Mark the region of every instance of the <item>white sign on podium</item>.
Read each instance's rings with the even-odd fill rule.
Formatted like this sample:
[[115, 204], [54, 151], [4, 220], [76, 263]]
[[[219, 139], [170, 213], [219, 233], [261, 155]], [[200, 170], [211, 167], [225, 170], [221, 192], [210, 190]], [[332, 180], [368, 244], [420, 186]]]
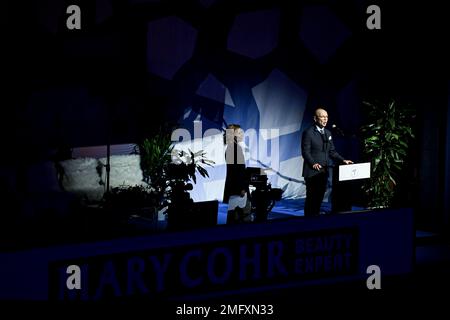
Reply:
[[339, 168], [339, 181], [343, 181], [361, 179], [370, 178], [370, 162], [364, 162], [366, 163], [361, 163], [344, 165], [340, 165]]

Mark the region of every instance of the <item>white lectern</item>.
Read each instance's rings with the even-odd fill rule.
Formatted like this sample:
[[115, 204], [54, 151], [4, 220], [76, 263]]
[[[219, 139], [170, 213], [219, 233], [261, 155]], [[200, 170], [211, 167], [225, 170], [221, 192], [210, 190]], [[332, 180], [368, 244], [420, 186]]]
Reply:
[[351, 211], [352, 207], [353, 193], [358, 194], [357, 189], [360, 185], [358, 187], [356, 180], [358, 180], [370, 178], [371, 166], [371, 162], [366, 162], [364, 163], [360, 163], [344, 165], [335, 166], [333, 172], [333, 176], [332, 205], [332, 211], [335, 212]]
[[371, 163], [369, 162], [364, 162], [366, 163], [361, 163], [344, 165], [340, 165], [338, 175], [339, 173], [339, 181], [344, 181], [362, 179], [370, 178], [370, 173]]

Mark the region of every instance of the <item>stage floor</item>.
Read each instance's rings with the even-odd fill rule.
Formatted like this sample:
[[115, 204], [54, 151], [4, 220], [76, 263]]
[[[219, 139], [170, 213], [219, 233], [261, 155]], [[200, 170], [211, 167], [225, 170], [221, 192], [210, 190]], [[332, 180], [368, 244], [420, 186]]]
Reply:
[[[281, 218], [285, 218], [295, 216], [304, 216], [304, 205], [305, 199], [300, 199], [290, 200], [286, 199], [277, 202], [268, 216], [269, 220]], [[226, 224], [227, 211], [228, 205], [224, 203], [220, 202], [219, 205], [218, 220], [218, 224]], [[330, 212], [331, 207], [328, 203], [324, 202], [322, 206], [321, 211], [326, 212]]]
[[[304, 216], [304, 207], [305, 199], [304, 198], [300, 199], [284, 199], [277, 202], [268, 216], [269, 220], [284, 218], [295, 216]], [[218, 224], [226, 224], [227, 210], [228, 205], [219, 201]], [[323, 201], [321, 208], [321, 214], [329, 214], [331, 211], [331, 203]], [[352, 211], [361, 210], [364, 208], [356, 207], [352, 207]]]

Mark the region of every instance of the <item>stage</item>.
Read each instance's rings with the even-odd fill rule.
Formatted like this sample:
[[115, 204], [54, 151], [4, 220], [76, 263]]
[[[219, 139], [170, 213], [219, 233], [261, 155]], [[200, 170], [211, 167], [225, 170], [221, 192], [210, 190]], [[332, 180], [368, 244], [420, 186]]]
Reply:
[[[50, 246], [0, 254], [0, 260], [7, 262], [0, 266], [2, 284], [1, 299], [58, 300], [155, 299], [184, 301], [253, 292], [262, 293], [277, 289], [326, 285], [347, 282], [358, 283], [366, 289], [365, 281], [370, 275], [369, 266], [380, 267], [383, 277], [407, 275], [413, 271], [414, 255], [414, 234], [412, 209], [387, 209], [372, 211], [363, 211], [304, 218], [275, 219], [260, 223], [247, 223], [173, 232], [164, 232], [140, 236], [118, 238], [109, 240]], [[72, 290], [66, 287], [69, 266], [78, 266], [82, 276], [82, 290]]]
[[[268, 220], [279, 219], [294, 217], [300, 217], [304, 216], [304, 206], [305, 198], [300, 198], [298, 199], [282, 199], [281, 201], [277, 201], [268, 216]], [[219, 205], [218, 217], [217, 224], [225, 224], [227, 215], [227, 204], [220, 202]], [[331, 202], [322, 202], [321, 210], [321, 214], [325, 215], [331, 213]], [[364, 209], [364, 208], [353, 206], [351, 211], [359, 211]]]

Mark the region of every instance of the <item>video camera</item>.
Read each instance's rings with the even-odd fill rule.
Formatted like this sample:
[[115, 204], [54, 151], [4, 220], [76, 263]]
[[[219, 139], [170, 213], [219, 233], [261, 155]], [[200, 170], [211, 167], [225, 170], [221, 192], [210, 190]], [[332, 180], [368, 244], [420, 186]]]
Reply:
[[282, 196], [282, 190], [278, 188], [272, 188], [270, 183], [268, 183], [268, 178], [266, 174], [261, 174], [262, 168], [248, 167], [247, 166], [246, 171], [249, 178], [249, 185], [255, 187], [256, 191], [261, 192], [265, 192], [270, 200], [276, 201], [280, 201]]
[[282, 196], [282, 190], [278, 188], [273, 188], [269, 182], [268, 184], [268, 179], [267, 175], [260, 173], [262, 172], [262, 168], [247, 167], [246, 171], [248, 178], [249, 185], [253, 186], [255, 189], [251, 194], [252, 210], [255, 214], [255, 221], [263, 221], [267, 220], [268, 213], [270, 212], [275, 204], [275, 202], [281, 200]]

